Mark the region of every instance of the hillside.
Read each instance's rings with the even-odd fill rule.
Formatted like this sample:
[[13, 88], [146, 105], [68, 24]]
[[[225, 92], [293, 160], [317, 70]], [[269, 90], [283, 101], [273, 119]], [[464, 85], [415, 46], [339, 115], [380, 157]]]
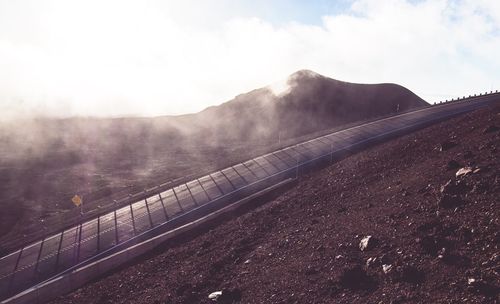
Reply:
[[[500, 106], [467, 114], [372, 148], [347, 158], [329, 167], [302, 177], [295, 186], [253, 211], [219, 221], [194, 234], [181, 236], [176, 242], [171, 243], [107, 276], [53, 302], [58, 303], [213, 303], [207, 296], [213, 292], [223, 291], [218, 303], [498, 303], [500, 262], [499, 253], [500, 236], [498, 199], [500, 195], [500, 164], [498, 152], [500, 148]], [[457, 176], [460, 168], [471, 167], [471, 171]], [[362, 239], [372, 236], [364, 248]]]
[[0, 129], [0, 205], [4, 211], [0, 213], [0, 252], [47, 232], [80, 220], [79, 211], [72, 205], [70, 198], [75, 194], [84, 195], [87, 212], [93, 210], [94, 215], [114, 200], [173, 179], [214, 170], [277, 148], [282, 144], [293, 143], [298, 137], [361, 120], [394, 113], [399, 105], [400, 111], [427, 105], [424, 101], [403, 87], [391, 84], [371, 85], [354, 84], [333, 80], [308, 71], [300, 71], [289, 77], [287, 91], [277, 95], [269, 88], [263, 88], [241, 95], [219, 106], [211, 107], [199, 113], [174, 117], [138, 118], [84, 118], [23, 120]]
[[209, 108], [197, 114], [185, 117], [191, 119], [195, 132], [207, 129], [214, 140], [227, 139], [253, 139], [276, 138], [279, 131], [282, 138], [289, 138], [342, 125], [350, 122], [363, 120], [420, 107], [428, 105], [427, 103], [407, 89], [395, 84], [357, 84], [340, 81], [328, 78], [308, 70], [301, 70], [289, 76], [283, 92], [275, 93], [271, 87], [262, 88], [238, 96], [234, 99], [216, 107]]

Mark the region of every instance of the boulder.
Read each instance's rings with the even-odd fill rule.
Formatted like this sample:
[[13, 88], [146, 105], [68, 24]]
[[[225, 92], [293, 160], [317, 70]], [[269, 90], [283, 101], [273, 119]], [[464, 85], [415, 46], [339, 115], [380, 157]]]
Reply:
[[369, 235], [362, 238], [359, 244], [359, 247], [361, 251], [366, 251], [372, 249], [376, 244], [376, 239]]
[[460, 169], [455, 174], [457, 178], [460, 177], [462, 177], [472, 173], [475, 170], [471, 167], [464, 167]]

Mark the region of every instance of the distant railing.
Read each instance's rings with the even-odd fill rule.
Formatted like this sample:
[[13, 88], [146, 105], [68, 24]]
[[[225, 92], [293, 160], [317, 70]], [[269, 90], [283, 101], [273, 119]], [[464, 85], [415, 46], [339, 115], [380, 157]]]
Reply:
[[443, 101], [439, 101], [433, 104], [433, 106], [437, 105], [446, 104], [454, 102], [473, 100], [477, 98], [482, 98], [488, 96], [499, 94], [500, 94], [500, 92], [497, 90], [493, 91], [492, 89], [491, 91], [487, 91], [483, 93], [476, 94], [465, 96], [465, 95], [460, 97], [448, 99], [446, 99]]

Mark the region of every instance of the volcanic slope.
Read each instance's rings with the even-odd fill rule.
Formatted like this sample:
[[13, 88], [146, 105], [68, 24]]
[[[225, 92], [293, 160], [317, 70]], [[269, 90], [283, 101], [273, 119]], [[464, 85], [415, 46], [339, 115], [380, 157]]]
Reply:
[[[211, 226], [170, 243], [107, 276], [53, 302], [58, 303], [213, 303], [207, 297], [212, 292], [223, 291], [218, 303], [498, 303], [500, 259], [499, 252], [500, 142], [500, 106], [467, 114], [358, 153], [328, 167], [301, 177], [295, 186], [252, 211], [214, 222]], [[366, 248], [360, 249], [361, 239], [371, 236]], [[457, 177], [457, 172], [466, 167], [467, 173]]]
[[279, 133], [284, 138], [289, 138], [372, 118], [429, 105], [425, 101], [404, 87], [394, 84], [359, 84], [344, 82], [329, 78], [308, 70], [301, 70], [289, 76], [285, 85], [280, 88], [282, 92], [276, 92], [272, 86], [262, 88], [238, 96], [234, 99], [216, 107], [211, 107], [199, 113], [186, 116], [193, 123], [189, 125], [195, 131], [217, 140], [224, 139], [256, 139], [275, 138]]
[[0, 205], [4, 211], [0, 213], [0, 252], [8, 252], [25, 243], [41, 238], [44, 233], [56, 232], [60, 227], [74, 224], [81, 219], [79, 212], [70, 201], [75, 193], [85, 196], [86, 210], [92, 217], [106, 209], [112, 201], [171, 180], [191, 175], [201, 175], [276, 149], [282, 144], [292, 144], [301, 136], [350, 123], [392, 113], [428, 105], [424, 101], [405, 88], [392, 84], [368, 85], [348, 83], [334, 80], [309, 71], [300, 71], [289, 77], [285, 92], [275, 95], [270, 88], [262, 88], [240, 96], [219, 106], [209, 108], [199, 113], [189, 115], [151, 118], [102, 118], [40, 119], [20, 122], [0, 131]]

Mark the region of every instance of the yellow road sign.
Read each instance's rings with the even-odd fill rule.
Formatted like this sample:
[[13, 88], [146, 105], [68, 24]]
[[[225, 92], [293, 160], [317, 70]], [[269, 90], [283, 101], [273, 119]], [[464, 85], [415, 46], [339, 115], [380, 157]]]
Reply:
[[75, 196], [71, 199], [75, 206], [77, 206], [77, 207], [81, 205], [82, 203], [82, 198], [78, 195], [73, 195]]

